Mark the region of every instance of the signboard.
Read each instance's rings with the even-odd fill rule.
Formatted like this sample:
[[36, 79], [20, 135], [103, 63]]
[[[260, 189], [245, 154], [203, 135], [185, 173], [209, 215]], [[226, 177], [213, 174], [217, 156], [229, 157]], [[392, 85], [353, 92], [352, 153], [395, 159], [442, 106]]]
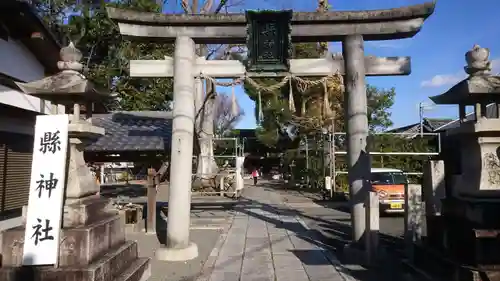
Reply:
[[325, 179], [325, 189], [330, 191], [332, 188], [332, 180], [330, 176], [326, 176]]
[[44, 265], [57, 264], [59, 247], [59, 237], [61, 226], [66, 174], [66, 165], [67, 155], [69, 115], [38, 115], [36, 121], [31, 176], [24, 242], [23, 265]]
[[292, 56], [291, 39], [291, 21], [293, 14], [292, 10], [287, 10], [283, 11], [246, 11], [247, 27], [247, 44], [248, 52], [247, 71], [254, 72], [289, 72], [289, 60]]

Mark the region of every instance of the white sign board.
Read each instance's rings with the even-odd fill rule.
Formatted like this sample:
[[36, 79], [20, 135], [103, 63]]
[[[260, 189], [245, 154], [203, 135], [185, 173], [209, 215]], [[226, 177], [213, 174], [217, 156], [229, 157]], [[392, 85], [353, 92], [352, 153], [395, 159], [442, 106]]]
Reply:
[[325, 189], [327, 190], [331, 190], [332, 188], [332, 180], [330, 176], [326, 176], [325, 179]]
[[61, 225], [66, 173], [66, 166], [68, 139], [68, 133], [69, 115], [39, 115], [36, 120], [32, 166], [24, 242], [23, 265], [44, 265], [57, 264], [59, 247], [59, 237]]

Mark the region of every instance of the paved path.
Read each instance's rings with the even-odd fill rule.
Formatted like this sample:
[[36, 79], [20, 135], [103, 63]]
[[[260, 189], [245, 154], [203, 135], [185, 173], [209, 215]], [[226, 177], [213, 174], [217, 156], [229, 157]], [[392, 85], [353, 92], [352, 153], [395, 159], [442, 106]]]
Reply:
[[[265, 189], [276, 193], [280, 195], [287, 206], [296, 212], [310, 231], [309, 231], [318, 243], [324, 244], [326, 248], [336, 253], [343, 258], [342, 250], [345, 244], [349, 242], [350, 236], [350, 216], [344, 202], [330, 202], [322, 201], [320, 197], [316, 194], [281, 189], [279, 184], [270, 182], [263, 183]], [[380, 280], [391, 281], [401, 281], [408, 277], [408, 273], [400, 265], [400, 255], [396, 250], [402, 248], [403, 221], [403, 217], [393, 216], [382, 217], [380, 223], [381, 233], [380, 238], [385, 248], [389, 251], [385, 261], [378, 266], [369, 270], [358, 265], [344, 265], [351, 275], [359, 280], [366, 281], [376, 281]]]
[[288, 208], [279, 194], [261, 187], [247, 187], [243, 193], [241, 203], [235, 207], [235, 216], [227, 234], [223, 236], [212, 252], [209, 259], [205, 265], [205, 269], [210, 269], [198, 280], [217, 281], [310, 281], [319, 281], [356, 280], [345, 273], [335, 255], [327, 251], [310, 236], [307, 228], [301, 218]]
[[[288, 190], [276, 188], [278, 189], [272, 189], [279, 193], [292, 209], [301, 210], [310, 215], [320, 220], [325, 219], [329, 220], [334, 219], [348, 222], [350, 218], [347, 202], [341, 202], [323, 201], [321, 194], [304, 191]], [[380, 219], [380, 233], [397, 237], [401, 237], [404, 233], [404, 217], [400, 214], [384, 215]], [[266, 182], [265, 187], [270, 188], [280, 186], [280, 184], [276, 182]]]

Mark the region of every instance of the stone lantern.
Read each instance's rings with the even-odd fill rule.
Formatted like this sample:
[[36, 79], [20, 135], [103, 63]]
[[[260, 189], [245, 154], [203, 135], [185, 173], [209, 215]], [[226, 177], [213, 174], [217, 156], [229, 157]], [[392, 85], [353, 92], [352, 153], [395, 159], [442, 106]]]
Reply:
[[[469, 76], [443, 94], [430, 98], [437, 104], [454, 104], [459, 106], [459, 123], [457, 127], [447, 130], [446, 135], [459, 146], [454, 149], [456, 154], [460, 154], [460, 173], [456, 175], [446, 175], [451, 182], [447, 182], [447, 195], [442, 201], [441, 223], [442, 227], [439, 232], [427, 233], [435, 236], [440, 236], [438, 240], [442, 241], [440, 246], [446, 251], [446, 257], [450, 257], [461, 266], [449, 270], [456, 270], [457, 280], [483, 280], [483, 275], [492, 276], [499, 276], [500, 257], [498, 256], [499, 246], [500, 222], [497, 217], [500, 210], [500, 122], [498, 109], [500, 102], [500, 76], [490, 74], [491, 68], [488, 49], [476, 45], [465, 54], [466, 62], [465, 71]], [[450, 156], [446, 156], [443, 164], [452, 166], [456, 160]], [[466, 114], [466, 106], [473, 106], [475, 110], [471, 114]], [[434, 241], [435, 237], [428, 237]]]
[[[68, 281], [121, 280], [135, 281], [148, 279], [150, 275], [149, 258], [138, 258], [137, 242], [125, 241], [124, 225], [117, 212], [107, 208], [109, 200], [98, 195], [100, 187], [93, 178], [89, 168], [85, 163], [83, 154], [85, 146], [105, 133], [103, 128], [91, 125], [92, 103], [103, 101], [110, 96], [104, 92], [98, 91], [91, 82], [81, 73], [83, 66], [80, 62], [82, 54], [71, 42], [67, 47], [61, 48], [58, 67], [61, 71], [55, 75], [27, 83], [16, 83], [24, 93], [68, 107], [73, 106], [73, 110], [68, 127], [69, 143], [67, 176], [64, 201], [63, 220], [57, 267], [34, 267], [30, 269], [33, 280], [45, 281], [52, 280]], [[18, 275], [22, 264], [25, 227], [23, 226], [7, 230], [2, 233], [2, 267], [0, 267], [0, 280], [5, 281], [21, 280]], [[86, 104], [86, 117], [79, 116], [81, 104]]]
[[[488, 49], [476, 45], [466, 53], [466, 61], [465, 72], [470, 76], [460, 82], [445, 93], [431, 98], [436, 104], [454, 104], [459, 105], [459, 117], [460, 123], [458, 127], [448, 130], [447, 134], [460, 138], [461, 168], [462, 173], [456, 179], [453, 187], [454, 195], [471, 195], [475, 196], [482, 191], [497, 191], [500, 197], [500, 163], [499, 159], [500, 147], [500, 121], [498, 113], [498, 106], [500, 102], [500, 76], [490, 75], [491, 66]], [[466, 106], [473, 106], [475, 111], [470, 115], [466, 116]], [[495, 108], [495, 112], [490, 111]]]
[[[78, 225], [80, 222], [74, 220], [68, 212], [66, 207], [70, 206], [73, 199], [82, 202], [82, 199], [89, 195], [93, 195], [99, 192], [99, 187], [93, 178], [89, 169], [84, 160], [83, 153], [85, 146], [91, 142], [96, 140], [99, 136], [104, 135], [104, 129], [99, 127], [93, 126], [90, 121], [92, 113], [93, 104], [97, 102], [101, 102], [110, 96], [105, 92], [97, 90], [91, 81], [90, 81], [81, 73], [83, 66], [80, 62], [82, 55], [80, 51], [75, 47], [72, 42], [68, 46], [61, 49], [60, 54], [61, 61], [58, 62], [58, 68], [62, 71], [52, 76], [46, 77], [40, 80], [24, 83], [17, 82], [18, 87], [25, 93], [51, 102], [54, 104], [61, 104], [68, 108], [73, 107], [69, 129], [69, 137], [70, 141], [69, 148], [69, 157], [68, 178], [65, 196], [66, 196], [65, 209], [64, 226], [71, 226]], [[81, 105], [85, 105], [86, 109], [86, 115], [84, 119], [80, 114]]]

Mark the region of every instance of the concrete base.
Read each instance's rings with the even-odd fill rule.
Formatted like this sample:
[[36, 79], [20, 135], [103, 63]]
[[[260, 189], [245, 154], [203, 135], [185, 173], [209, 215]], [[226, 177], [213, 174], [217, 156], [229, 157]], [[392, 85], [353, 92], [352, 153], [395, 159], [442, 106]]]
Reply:
[[90, 220], [96, 222], [86, 225], [82, 225], [75, 227], [63, 228], [61, 232], [61, 241], [59, 251], [59, 267], [45, 266], [23, 267], [22, 263], [25, 228], [21, 227], [10, 229], [1, 233], [1, 242], [0, 249], [4, 249], [0, 256], [2, 258], [0, 270], [0, 281], [7, 281], [33, 280], [42, 281], [147, 281], [151, 275], [150, 258], [139, 258], [137, 243], [132, 241], [125, 241], [125, 226], [122, 219], [117, 214], [103, 213], [95, 216], [89, 216]]
[[192, 242], [191, 241], [187, 248], [171, 248], [163, 247], [157, 250], [156, 253], [156, 257], [158, 260], [167, 261], [186, 261], [191, 260], [197, 257], [198, 257], [198, 248], [196, 244]]

